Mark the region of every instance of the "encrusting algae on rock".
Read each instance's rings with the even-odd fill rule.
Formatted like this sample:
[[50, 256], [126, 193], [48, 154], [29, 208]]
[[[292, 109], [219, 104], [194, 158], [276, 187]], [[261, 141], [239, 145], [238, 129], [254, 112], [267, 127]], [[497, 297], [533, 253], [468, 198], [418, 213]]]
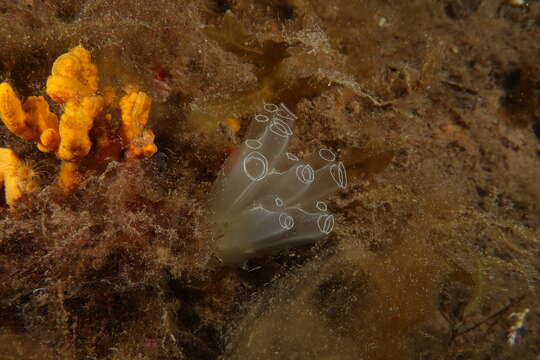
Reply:
[[[112, 160], [119, 160], [124, 149], [126, 159], [140, 159], [150, 157], [157, 152], [153, 132], [145, 127], [148, 121], [151, 104], [150, 96], [141, 91], [129, 90], [116, 105], [114, 101], [117, 92], [111, 88], [99, 89], [99, 78], [97, 66], [92, 62], [90, 52], [82, 46], [77, 46], [59, 57], [53, 64], [51, 74], [48, 79], [46, 91], [50, 98], [64, 108], [59, 122], [58, 117], [50, 111], [49, 105], [43, 96], [30, 96], [23, 105], [8, 82], [0, 83], [0, 117], [8, 130], [22, 139], [35, 141], [41, 152], [54, 152], [62, 162], [59, 175], [58, 184], [65, 194], [75, 191], [84, 178], [84, 169], [98, 168], [102, 164]], [[30, 181], [33, 177], [32, 171], [9, 149], [3, 149], [3, 154], [0, 158], [0, 167], [6, 190], [7, 203], [11, 206], [24, 194], [36, 190], [38, 185]], [[121, 113], [121, 119], [114, 119], [109, 110], [118, 106]], [[113, 121], [120, 122], [120, 126], [111, 126]], [[118, 127], [120, 134], [111, 132]]]

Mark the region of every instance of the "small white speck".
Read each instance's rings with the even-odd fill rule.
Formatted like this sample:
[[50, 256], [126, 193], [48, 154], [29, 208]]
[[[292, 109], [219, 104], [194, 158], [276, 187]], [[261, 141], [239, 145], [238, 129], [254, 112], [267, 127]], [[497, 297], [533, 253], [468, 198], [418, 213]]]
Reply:
[[515, 319], [514, 323], [511, 326], [508, 333], [508, 344], [510, 345], [514, 345], [518, 335], [519, 331], [524, 328], [524, 322], [526, 317], [530, 310], [529, 308], [525, 308], [523, 311], [510, 314], [507, 319]]

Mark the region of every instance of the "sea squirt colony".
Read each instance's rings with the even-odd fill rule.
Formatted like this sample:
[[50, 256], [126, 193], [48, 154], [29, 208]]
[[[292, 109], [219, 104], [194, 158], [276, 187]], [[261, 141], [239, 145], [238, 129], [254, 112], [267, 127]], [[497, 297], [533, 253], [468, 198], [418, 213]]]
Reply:
[[248, 259], [285, 248], [309, 243], [323, 238], [331, 232], [334, 226], [334, 216], [329, 213], [327, 206], [321, 199], [347, 186], [347, 177], [343, 162], [337, 161], [335, 152], [323, 147], [306, 162], [287, 150], [297, 117], [283, 104], [266, 103], [263, 112], [255, 115], [248, 129], [243, 143], [226, 161], [215, 182], [210, 197], [210, 208], [213, 214], [213, 225], [216, 238], [216, 254], [223, 263], [239, 263]]

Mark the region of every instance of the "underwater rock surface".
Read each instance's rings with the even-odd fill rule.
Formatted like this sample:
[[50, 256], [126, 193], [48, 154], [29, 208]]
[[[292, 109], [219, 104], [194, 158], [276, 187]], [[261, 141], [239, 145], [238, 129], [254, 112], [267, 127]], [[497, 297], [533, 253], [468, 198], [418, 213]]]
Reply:
[[[43, 94], [53, 113], [60, 114], [61, 108], [46, 96], [45, 81], [56, 58], [80, 44], [90, 51], [99, 72], [99, 89], [144, 90], [152, 100], [148, 121], [158, 153], [139, 162], [111, 161], [105, 166], [88, 169], [77, 190], [67, 197], [57, 188], [60, 161], [0, 127], [0, 147], [13, 150], [33, 171], [40, 190], [21, 197], [14, 208], [0, 202], [0, 359], [491, 359], [536, 358], [540, 352], [539, 289], [540, 183], [539, 96], [540, 2], [431, 0], [393, 1], [361, 0], [205, 0], [199, 1], [47, 0], [0, 2], [0, 82], [8, 81], [20, 100]], [[335, 220], [334, 231], [325, 240], [248, 261], [243, 268], [219, 264], [213, 251], [215, 238], [207, 205], [212, 187], [226, 158], [241, 145], [251, 120], [266, 103], [284, 104], [297, 116], [295, 133], [288, 150], [306, 160], [322, 148], [334, 149], [348, 171], [348, 190], [325, 201]], [[109, 129], [118, 132], [120, 124], [111, 123]]]

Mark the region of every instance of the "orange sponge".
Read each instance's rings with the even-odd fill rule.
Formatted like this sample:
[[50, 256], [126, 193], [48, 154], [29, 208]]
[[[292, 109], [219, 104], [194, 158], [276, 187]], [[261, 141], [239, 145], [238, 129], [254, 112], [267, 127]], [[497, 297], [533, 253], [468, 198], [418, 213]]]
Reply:
[[150, 157], [157, 152], [157, 148], [154, 142], [154, 135], [152, 131], [144, 128], [148, 121], [151, 103], [150, 97], [143, 92], [132, 92], [123, 96], [119, 103], [122, 115], [121, 122], [121, 134], [124, 144], [128, 146], [128, 152], [136, 158], [145, 158]]
[[6, 203], [11, 206], [15, 204], [24, 194], [32, 193], [38, 189], [38, 185], [35, 181], [35, 176], [34, 171], [21, 160], [18, 157], [13, 150], [5, 148], [0, 148], [0, 186], [5, 186], [5, 193]]
[[41, 96], [30, 96], [23, 105], [17, 97], [13, 89], [9, 84], [4, 82], [0, 86], [0, 117], [8, 129], [14, 134], [26, 140], [32, 140], [37, 142], [39, 150], [43, 152], [54, 152], [58, 147], [59, 142], [58, 125], [58, 119], [56, 115], [50, 111], [49, 106], [45, 99]]
[[93, 95], [97, 92], [99, 80], [97, 66], [91, 62], [91, 57], [90, 52], [81, 46], [77, 46], [67, 53], [62, 55], [54, 62], [51, 73], [47, 81], [47, 94], [57, 103], [62, 104], [70, 100], [77, 100], [81, 98]]

